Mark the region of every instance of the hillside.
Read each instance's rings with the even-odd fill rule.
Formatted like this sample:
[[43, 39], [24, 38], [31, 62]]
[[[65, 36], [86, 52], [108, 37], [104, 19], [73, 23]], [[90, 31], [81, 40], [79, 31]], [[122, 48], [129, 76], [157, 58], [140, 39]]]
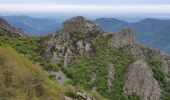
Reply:
[[[24, 55], [18, 54], [11, 48], [8, 48], [0, 47], [0, 80], [1, 78], [0, 85], [1, 83], [0, 88], [1, 89], [0, 94], [0, 99], [5, 100], [62, 100], [79, 99], [81, 100], [85, 98], [82, 95], [82, 94], [86, 96], [89, 100], [96, 100], [94, 99], [101, 100], [105, 100], [105, 99], [96, 93], [93, 93], [92, 95], [85, 93], [86, 92], [79, 89], [76, 89], [68, 85], [66, 86], [62, 86], [58, 84], [59, 83], [53, 80], [50, 80], [46, 73], [42, 70], [40, 66], [36, 64], [34, 64], [27, 58]], [[93, 95], [94, 97], [91, 96]]]
[[114, 19], [106, 18], [99, 18], [101, 19], [94, 20], [94, 24], [95, 23], [99, 25], [106, 31], [111, 32], [115, 32], [126, 26], [130, 27], [134, 30], [135, 34], [136, 37], [139, 42], [155, 48], [158, 48], [169, 54], [170, 54], [170, 40], [169, 42], [170, 31], [169, 26], [170, 28], [170, 20], [162, 20], [149, 18], [136, 22], [132, 22], [130, 23], [118, 20], [118, 21]]
[[39, 39], [41, 38], [35, 37], [29, 37], [25, 36], [21, 37], [13, 37], [13, 33], [12, 35], [6, 35], [6, 33], [2, 33], [0, 32], [2, 35], [0, 35], [0, 70], [1, 68], [0, 75], [1, 80], [0, 83], [0, 90], [1, 88], [0, 95], [0, 99], [5, 100], [28, 100], [26, 99], [33, 100], [67, 100], [78, 99], [83, 100], [81, 99], [96, 100], [106, 100], [96, 92], [87, 92], [80, 88], [82, 87], [74, 87], [66, 83], [62, 84], [60, 84], [61, 78], [63, 77], [55, 77], [55, 75], [49, 73], [55, 71], [55, 73], [60, 73], [59, 68], [55, 65], [46, 60], [38, 54], [37, 48], [39, 45]]
[[160, 51], [156, 49], [152, 49], [146, 46], [139, 45], [136, 40], [134, 34], [132, 30], [128, 28], [122, 28], [119, 32], [111, 33], [103, 31], [100, 27], [95, 25], [89, 20], [81, 16], [77, 16], [67, 20], [62, 24], [61, 30], [57, 33], [53, 34], [47, 38], [41, 40], [40, 50], [40, 54], [44, 56], [45, 58], [50, 60], [51, 63], [59, 65], [63, 72], [66, 73], [67, 77], [72, 79], [68, 82], [74, 86], [79, 86], [83, 87], [86, 91], [96, 91], [109, 100], [160, 100], [158, 99], [167, 100], [170, 98], [169, 91], [169, 74], [170, 66], [169, 68], [170, 57], [166, 55]]
[[[0, 88], [2, 88], [0, 99], [20, 99], [27, 100], [24, 98], [42, 100], [42, 99], [49, 100], [72, 100], [76, 99], [81, 100], [106, 100], [129, 100], [170, 100], [170, 57], [159, 50], [148, 47], [144, 45], [138, 44], [133, 31], [129, 28], [125, 27], [114, 33], [105, 31], [91, 21], [81, 16], [77, 16], [67, 20], [63, 23], [60, 31], [44, 37], [31, 37], [25, 36], [15, 37], [15, 34], [7, 35], [8, 31], [0, 31], [1, 35], [0, 36], [0, 72], [1, 84]], [[4, 19], [2, 25], [9, 25]], [[7, 81], [3, 78], [9, 78]], [[6, 76], [5, 72], [9, 72]], [[8, 74], [12, 75], [10, 78]], [[7, 93], [6, 96], [2, 94]]]
[[44, 99], [49, 100], [57, 100], [59, 96], [59, 91], [60, 91], [58, 87], [56, 87], [55, 83], [49, 80], [47, 76], [38, 65], [32, 64], [32, 62], [22, 55], [17, 54], [15, 51], [10, 48], [4, 48], [0, 47], [0, 85], [0, 98], [3, 100], [28, 100], [26, 99], [33, 100], [40, 100]]

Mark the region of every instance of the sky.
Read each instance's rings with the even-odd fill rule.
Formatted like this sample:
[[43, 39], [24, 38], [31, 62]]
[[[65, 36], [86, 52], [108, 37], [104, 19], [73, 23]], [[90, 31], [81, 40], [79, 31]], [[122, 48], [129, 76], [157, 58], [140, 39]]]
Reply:
[[138, 15], [138, 16], [142, 14], [146, 16], [149, 15], [156, 16], [154, 15], [158, 16], [163, 15], [161, 16], [166, 16], [170, 14], [170, 0], [0, 0], [0, 14], [46, 14], [50, 15], [59, 13], [74, 15], [78, 14], [81, 15], [87, 15], [102, 16], [100, 15], [106, 16], [117, 15], [126, 16], [130, 14], [133, 15]]
[[40, 3], [44, 4], [42, 3], [46, 4], [47, 3], [52, 4], [56, 3], [54, 4], [170, 4], [170, 0], [0, 0], [0, 3], [29, 3], [31, 4]]

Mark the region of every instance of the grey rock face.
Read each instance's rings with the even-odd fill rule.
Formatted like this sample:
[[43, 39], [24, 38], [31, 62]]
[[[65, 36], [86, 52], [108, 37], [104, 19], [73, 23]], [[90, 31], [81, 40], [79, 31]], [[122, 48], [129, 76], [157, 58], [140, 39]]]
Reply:
[[125, 94], [130, 95], [134, 93], [138, 95], [139, 97], [140, 95], [141, 100], [158, 100], [160, 99], [161, 91], [161, 90], [157, 81], [153, 76], [153, 74], [150, 68], [144, 60], [137, 60], [137, 61], [130, 65], [127, 70], [125, 74], [125, 81], [124, 90]]
[[[143, 52], [142, 48], [136, 41], [134, 34], [131, 30], [132, 29], [126, 28], [122, 29], [120, 32], [114, 33], [103, 32], [100, 28], [96, 26], [90, 21], [84, 18], [84, 17], [79, 16], [70, 19], [64, 22], [61, 31], [55, 34], [49, 39], [44, 41], [43, 44], [45, 49], [43, 54], [46, 58], [50, 58], [52, 63], [57, 64], [63, 62], [65, 67], [70, 66], [75, 58], [84, 55], [91, 55], [95, 52], [95, 48], [91, 41], [91, 37], [99, 35], [105, 37], [103, 38], [108, 38], [108, 46], [119, 49], [125, 52], [132, 54], [136, 59], [134, 63], [129, 66], [125, 74], [125, 79], [124, 92], [126, 95], [130, 95], [134, 93], [139, 96], [140, 96], [141, 100], [158, 100], [160, 99], [161, 91], [160, 87], [157, 81], [153, 76], [153, 73], [151, 69], [148, 65], [146, 61], [146, 59], [147, 55]], [[170, 65], [170, 59], [158, 50], [154, 50], [150, 53], [155, 56], [153, 57], [161, 59], [162, 64], [162, 68], [164, 72], [169, 73]], [[112, 83], [115, 78], [115, 73], [116, 71], [113, 64], [108, 64], [108, 78], [107, 82], [108, 84], [108, 88], [111, 89], [112, 87]], [[82, 32], [85, 37], [75, 41], [71, 38], [70, 33], [71, 30]], [[95, 80], [96, 76], [94, 72], [92, 75], [91, 82]]]
[[145, 56], [142, 51], [139, 45], [138, 44], [134, 44], [134, 45], [122, 47], [121, 50], [128, 53], [132, 54], [135, 58], [140, 59], [145, 59]]
[[75, 31], [73, 30], [79, 31], [85, 33], [101, 33], [102, 31], [102, 30], [99, 26], [95, 25], [89, 20], [88, 20], [85, 18], [81, 16], [76, 16], [78, 17], [74, 17], [72, 18], [67, 20], [63, 23], [61, 31], [64, 32], [70, 32], [68, 31], [72, 30]]
[[96, 73], [93, 72], [91, 76], [91, 81], [89, 82], [93, 83], [96, 79], [97, 77]]
[[54, 76], [55, 79], [59, 81], [57, 82], [61, 85], [64, 85], [67, 80], [68, 80], [65, 74], [61, 71], [61, 70], [56, 72], [54, 71], [46, 71], [48, 75]]
[[76, 92], [77, 97], [75, 98], [77, 99], [65, 96], [63, 96], [62, 100], [97, 100], [95, 99], [91, 96], [88, 94], [84, 92]]
[[121, 48], [127, 46], [134, 46], [132, 45], [136, 44], [136, 40], [135, 39], [134, 34], [131, 29], [127, 28], [123, 28], [120, 32], [114, 33], [113, 32], [113, 36], [112, 36], [109, 41], [109, 45], [112, 47]]
[[[170, 80], [168, 77], [170, 74], [170, 56], [167, 55], [163, 52], [159, 50], [161, 49], [155, 49], [151, 48], [147, 47], [148, 48], [149, 48], [150, 52], [149, 51], [149, 55], [153, 57], [159, 61], [161, 62], [161, 68], [165, 75], [168, 80]], [[147, 56], [148, 52], [147, 54], [147, 50], [142, 52], [144, 53], [143, 54], [146, 56]], [[147, 48], [145, 47], [147, 46], [143, 46], [143, 45], [139, 48]]]
[[169, 56], [162, 52], [158, 49], [150, 49], [152, 50], [152, 54], [154, 58], [157, 58], [160, 62], [161, 60], [161, 66], [162, 70], [164, 73], [167, 79], [169, 80], [168, 77], [170, 73], [170, 56]]
[[108, 64], [108, 80], [107, 80], [109, 91], [110, 91], [112, 87], [112, 83], [115, 78], [115, 69], [113, 64]]
[[[55, 64], [58, 64], [62, 62], [63, 60], [64, 64], [63, 66], [70, 66], [72, 62], [77, 56], [84, 55], [91, 55], [93, 52], [93, 47], [90, 38], [91, 37], [97, 32], [101, 32], [101, 29], [93, 24], [92, 22], [84, 18], [85, 17], [78, 16], [65, 21], [61, 30], [57, 33], [51, 37], [51, 39], [43, 41], [42, 44], [44, 46], [40, 48], [45, 48], [43, 55], [47, 58], [51, 59], [51, 62]], [[71, 35], [72, 30], [73, 31], [78, 32], [82, 32], [80, 33], [74, 34], [79, 35], [81, 35], [85, 36], [79, 39], [77, 38], [79, 37], [75, 37], [76, 41]]]

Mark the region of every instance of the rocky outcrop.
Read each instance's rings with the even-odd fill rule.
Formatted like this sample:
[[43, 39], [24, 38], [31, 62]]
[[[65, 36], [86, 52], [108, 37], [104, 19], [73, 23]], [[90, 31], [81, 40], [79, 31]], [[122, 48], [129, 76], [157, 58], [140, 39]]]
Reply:
[[125, 83], [124, 90], [125, 94], [130, 95], [134, 93], [139, 96], [140, 96], [141, 100], [158, 100], [160, 99], [161, 91], [160, 87], [158, 83], [154, 77], [153, 76], [152, 70], [150, 68], [144, 60], [138, 60], [136, 61], [128, 67], [128, 68], [125, 74]]
[[51, 62], [55, 64], [58, 64], [62, 62], [63, 60], [63, 66], [68, 67], [66, 66], [70, 66], [72, 61], [78, 56], [83, 55], [92, 55], [94, 50], [93, 46], [91, 42], [91, 38], [95, 35], [102, 32], [102, 31], [99, 27], [95, 25], [90, 21], [84, 18], [85, 17], [78, 16], [65, 21], [61, 30], [50, 38], [49, 40], [43, 40], [41, 44], [41, 48], [45, 48], [44, 49], [42, 53], [45, 57], [51, 59]]
[[24, 36], [23, 32], [19, 29], [15, 27], [11, 26], [2, 18], [0, 18], [0, 35], [5, 35], [13, 37], [23, 37]]
[[112, 85], [112, 83], [115, 78], [115, 69], [113, 64], [108, 64], [108, 80], [107, 80], [109, 91], [111, 91]]
[[75, 96], [76, 94], [76, 96], [77, 97], [73, 98], [67, 96], [63, 96], [62, 100], [97, 100], [95, 99], [91, 96], [88, 94], [84, 92], [76, 92]]
[[145, 57], [142, 52], [142, 51], [135, 38], [133, 31], [129, 28], [126, 27], [124, 28], [119, 32], [115, 33], [112, 33], [112, 35], [108, 33], [103, 33], [106, 35], [110, 35], [111, 37], [108, 42], [109, 46], [116, 48], [118, 48], [125, 52], [127, 52], [133, 55], [137, 58], [140, 59], [144, 59]]
[[[161, 62], [161, 66], [162, 70], [165, 74], [166, 76], [169, 76], [170, 74], [170, 56], [166, 55], [163, 51], [162, 53], [159, 49], [151, 49], [152, 51], [151, 55], [156, 59], [157, 59]], [[169, 77], [167, 77], [167, 78], [168, 78]]]
[[121, 48], [127, 46], [134, 46], [132, 45], [137, 44], [135, 39], [134, 34], [130, 28], [123, 28], [120, 32], [114, 33], [113, 34], [109, 41], [110, 42], [108, 42], [111, 47]]
[[76, 16], [78, 17], [74, 17], [65, 21], [62, 25], [61, 31], [64, 32], [68, 32], [76, 30], [77, 31], [85, 33], [92, 33], [90, 34], [98, 33], [102, 33], [102, 29], [98, 26], [94, 24], [89, 20], [88, 20], [85, 18], [81, 16]]
[[67, 80], [68, 80], [65, 74], [60, 70], [59, 71], [55, 72], [57, 71], [46, 71], [46, 72], [49, 76], [54, 77], [57, 81], [58, 79], [58, 83], [61, 85], [64, 85]]
[[[83, 17], [79, 16], [78, 16], [65, 21], [62, 26], [61, 30], [57, 33], [52, 35], [49, 39], [42, 40], [41, 47], [42, 48], [44, 48], [42, 54], [45, 58], [50, 59], [52, 63], [56, 64], [60, 64], [63, 63], [63, 65], [61, 66], [67, 67], [71, 66], [75, 58], [85, 55], [89, 57], [92, 57], [96, 52], [95, 53], [96, 48], [94, 44], [92, 43], [92, 39], [95, 37], [100, 36], [106, 39], [107, 39], [109, 49], [110, 48], [116, 48], [122, 51], [130, 54], [134, 56], [135, 60], [135, 62], [129, 65], [126, 71], [125, 76], [124, 93], [127, 95], [135, 94], [139, 96], [142, 100], [160, 100], [161, 90], [157, 80], [153, 77], [153, 73], [151, 69], [147, 63], [147, 58], [150, 54], [151, 55], [155, 58], [160, 60], [162, 64], [162, 71], [163, 69], [166, 74], [168, 74], [170, 70], [170, 57], [167, 56], [158, 50], [154, 49], [148, 54], [142, 49], [146, 46], [143, 46], [139, 45], [136, 40], [134, 34], [132, 30], [128, 28], [124, 28], [119, 32], [112, 33], [104, 32], [101, 29], [101, 28], [95, 25], [90, 21]], [[108, 69], [107, 82], [109, 90], [113, 89], [112, 85], [113, 81], [116, 77], [115, 75], [116, 71], [114, 67], [114, 64], [108, 64]], [[91, 82], [95, 81], [97, 77], [95, 73], [92, 73], [91, 78]]]
[[159, 61], [160, 61], [161, 65], [161, 68], [165, 75], [168, 80], [170, 80], [169, 77], [170, 79], [169, 75], [170, 77], [170, 56], [165, 54], [164, 52], [160, 51], [160, 49], [154, 49], [149, 47], [143, 46], [145, 45], [140, 45], [141, 50], [142, 48], [143, 54], [147, 57], [148, 56], [153, 58]]

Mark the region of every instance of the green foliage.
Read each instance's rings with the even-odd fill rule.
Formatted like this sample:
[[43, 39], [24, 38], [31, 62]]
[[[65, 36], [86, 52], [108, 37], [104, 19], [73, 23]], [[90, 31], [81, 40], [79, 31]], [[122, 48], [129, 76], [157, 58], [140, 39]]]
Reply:
[[58, 66], [52, 64], [47, 60], [38, 54], [37, 48], [39, 44], [38, 45], [39, 38], [37, 37], [28, 37], [18, 38], [14, 38], [6, 36], [0, 36], [0, 46], [3, 47], [10, 47], [14, 48], [17, 52], [23, 54], [28, 57], [28, 58], [36, 63], [38, 63], [46, 70], [54, 70], [54, 71], [58, 70]]
[[[70, 68], [65, 68], [64, 71], [67, 75], [67, 76], [71, 78], [70, 84], [71, 82], [71, 84], [80, 86], [87, 90], [91, 90], [94, 87], [96, 87], [98, 92], [108, 99], [111, 100], [114, 98], [116, 100], [128, 100], [128, 98], [123, 94], [124, 78], [124, 74], [128, 65], [133, 62], [134, 59], [132, 55], [127, 54], [117, 49], [109, 48], [107, 45], [107, 38], [101, 38], [100, 36], [95, 38], [91, 41], [92, 43], [96, 48], [96, 52], [95, 56], [91, 57], [86, 56], [82, 56], [76, 59], [73, 63], [74, 66]], [[111, 91], [109, 91], [107, 83], [108, 68], [108, 64], [113, 64], [116, 70], [115, 79], [113, 82], [113, 85]], [[95, 81], [93, 81], [91, 80], [91, 76], [94, 72], [96, 75], [97, 76]]]
[[166, 84], [167, 85], [163, 88], [164, 92], [163, 90], [162, 93], [161, 99], [164, 100], [170, 100], [170, 82], [169, 80]]
[[154, 78], [158, 81], [160, 86], [162, 90], [161, 96], [161, 100], [170, 100], [170, 82], [165, 79], [165, 76], [161, 68], [161, 62], [160, 61], [153, 58], [148, 58], [147, 60], [149, 65], [152, 70], [154, 74]]
[[153, 58], [148, 58], [147, 62], [148, 60], [148, 64], [152, 70], [154, 74], [155, 75], [153, 75], [156, 80], [158, 81], [160, 86], [163, 87], [164, 87], [165, 83], [166, 85], [166, 80], [164, 74], [161, 69], [161, 62]]
[[46, 100], [58, 100], [59, 98], [59, 96], [62, 92], [59, 86], [55, 83], [50, 80], [49, 79], [48, 77], [38, 65], [34, 64], [26, 57], [22, 55], [17, 54], [13, 49], [9, 48], [4, 48], [0, 47], [0, 60], [1, 58], [0, 67], [0, 91], [0, 98], [3, 100]]
[[[153, 51], [148, 47], [143, 47], [142, 50], [147, 58], [147, 62], [150, 68], [152, 69], [154, 78], [157, 80], [160, 86], [162, 91], [161, 96], [161, 100], [170, 100], [170, 81], [167, 81], [165, 77], [165, 75], [161, 68], [161, 62], [159, 58], [154, 58]], [[167, 76], [168, 78], [168, 75]]]
[[66, 88], [65, 95], [72, 98], [77, 99], [78, 99], [78, 97], [75, 89], [71, 86], [66, 86]]
[[139, 96], [138, 96], [134, 94], [130, 95], [128, 97], [129, 100], [140, 100]]
[[78, 42], [77, 41], [85, 38], [85, 34], [81, 32], [76, 31], [72, 31], [69, 33], [71, 38], [74, 42]]

